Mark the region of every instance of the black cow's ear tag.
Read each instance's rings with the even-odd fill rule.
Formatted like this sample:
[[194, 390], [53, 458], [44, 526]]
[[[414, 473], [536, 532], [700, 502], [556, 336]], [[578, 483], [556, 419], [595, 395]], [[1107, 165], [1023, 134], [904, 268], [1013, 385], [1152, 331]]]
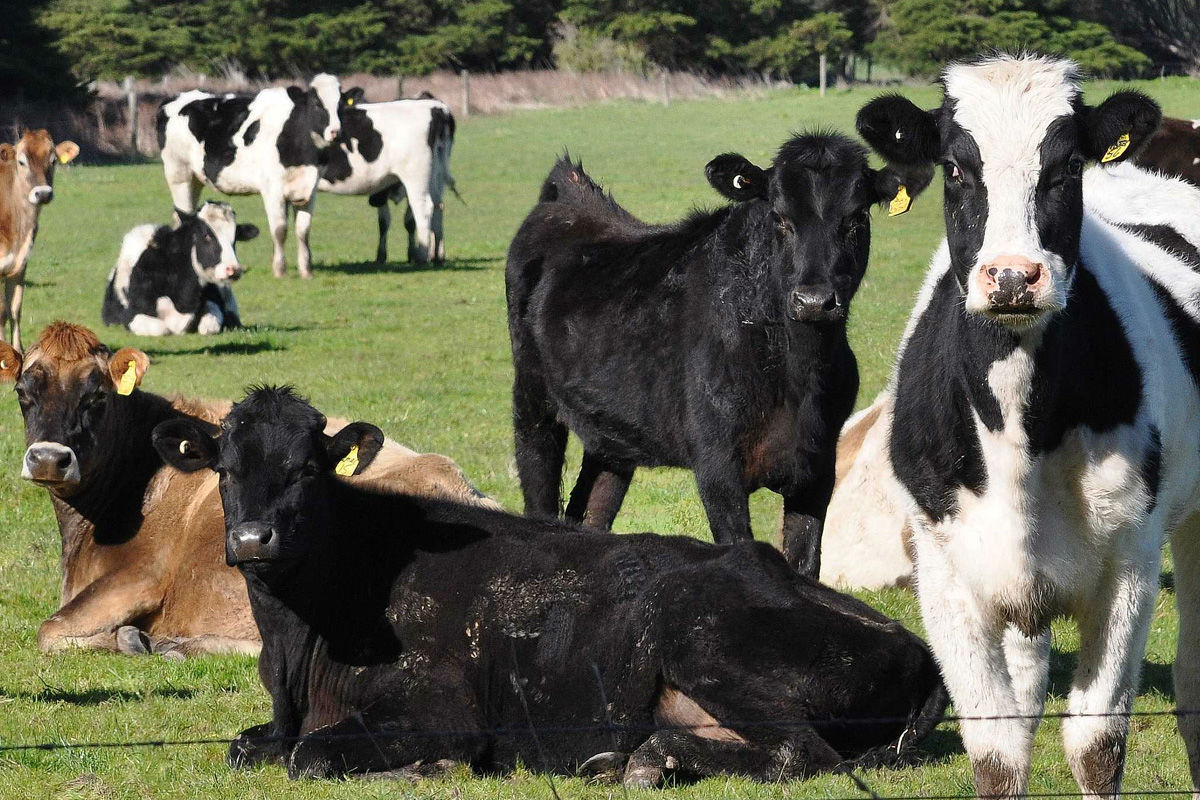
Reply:
[[352, 106], [355, 104], [355, 100], [352, 96], [351, 98], [347, 98], [345, 102], [347, 106]]
[[350, 449], [346, 456], [335, 466], [335, 474], [345, 477], [353, 476], [359, 465], [359, 445], [354, 445]]
[[1101, 163], [1106, 163], [1120, 157], [1126, 151], [1129, 146], [1131, 141], [1129, 132], [1125, 132], [1119, 136], [1115, 144], [1109, 147], [1101, 159]]
[[898, 188], [896, 195], [890, 202], [888, 212], [889, 217], [897, 216], [905, 213], [911, 209], [912, 200], [908, 193], [905, 185], [901, 184]]
[[125, 396], [131, 395], [137, 384], [137, 368], [136, 361], [131, 359], [128, 364], [128, 368], [122, 377], [117, 387], [118, 394]]

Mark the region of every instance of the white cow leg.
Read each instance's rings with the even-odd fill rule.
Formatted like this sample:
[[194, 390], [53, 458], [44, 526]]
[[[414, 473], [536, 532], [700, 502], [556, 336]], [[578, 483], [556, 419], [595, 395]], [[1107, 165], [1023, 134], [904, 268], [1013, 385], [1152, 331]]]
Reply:
[[1179, 633], [1177, 639], [1177, 653], [1174, 665], [1174, 684], [1176, 707], [1194, 712], [1178, 716], [1178, 727], [1187, 751], [1194, 799], [1200, 800], [1200, 713], [1196, 713], [1200, 708], [1200, 515], [1194, 515], [1177, 528], [1172, 538], [1172, 549], [1179, 620]]
[[298, 247], [298, 268], [301, 278], [312, 278], [311, 252], [309, 242], [309, 234], [311, 227], [315, 201], [315, 196], [304, 206], [296, 206], [296, 232]]
[[132, 333], [142, 336], [162, 336], [169, 335], [170, 332], [166, 324], [163, 320], [144, 314], [136, 314], [128, 324], [128, 328]]
[[22, 350], [20, 326], [20, 317], [23, 298], [23, 278], [19, 280], [7, 280], [4, 287], [5, 301], [5, 306], [12, 328], [11, 344], [17, 351]]
[[268, 200], [264, 192], [264, 202], [268, 225], [271, 233], [273, 245], [272, 268], [274, 276], [278, 278], [284, 277], [286, 273], [286, 260], [284, 248], [288, 228], [287, 213], [287, 205], [282, 196]]
[[1156, 596], [1160, 561], [1159, 538], [1149, 535], [1142, 551], [1129, 554], [1129, 561], [1117, 565], [1103, 579], [1098, 592], [1081, 601], [1082, 608], [1078, 614], [1080, 631], [1080, 656], [1068, 700], [1068, 713], [1091, 716], [1071, 716], [1063, 720], [1062, 734], [1068, 762], [1081, 789], [1085, 794], [1115, 798], [1120, 788], [1124, 766], [1129, 713], [1138, 688], [1141, 664]]
[[1049, 672], [1049, 661], [1051, 642], [1049, 630], [1032, 638], [1026, 636], [1011, 624], [1006, 628], [1003, 641], [1006, 660], [1016, 700], [1017, 714], [1027, 717], [1025, 721], [1031, 740], [1036, 732], [1044, 708]]
[[[952, 699], [956, 715], [965, 718], [959, 723], [963, 742], [972, 764], [977, 795], [993, 797], [1015, 797], [1025, 793], [1028, 781], [1032, 746], [1032, 729], [1025, 720], [1013, 719], [1013, 710], [1020, 707], [1008, 669], [1004, 626], [988, 619], [969, 590], [957, 577], [955, 569], [927, 532], [916, 535], [918, 554], [917, 586], [922, 613], [930, 643]], [[1030, 653], [1018, 646], [1022, 659]], [[1028, 682], [1021, 681], [1028, 694]], [[982, 717], [1003, 717], [999, 719], [978, 719]]]
[[378, 225], [379, 237], [376, 258], [376, 263], [381, 265], [387, 263], [387, 239], [391, 221], [390, 203], [386, 196], [383, 203], [377, 207], [378, 217]]
[[207, 335], [215, 334], [220, 332], [223, 324], [223, 316], [219, 307], [220, 306], [208, 300], [205, 305], [205, 312], [198, 323], [197, 330], [198, 334]]
[[428, 262], [433, 248], [432, 235], [432, 200], [428, 194], [418, 195], [409, 193], [409, 212], [411, 213], [414, 227], [410, 237], [409, 262], [421, 264]]
[[158, 318], [162, 320], [168, 332], [177, 335], [187, 331], [194, 319], [194, 314], [179, 312], [170, 298], [164, 296], [157, 299], [156, 310]]

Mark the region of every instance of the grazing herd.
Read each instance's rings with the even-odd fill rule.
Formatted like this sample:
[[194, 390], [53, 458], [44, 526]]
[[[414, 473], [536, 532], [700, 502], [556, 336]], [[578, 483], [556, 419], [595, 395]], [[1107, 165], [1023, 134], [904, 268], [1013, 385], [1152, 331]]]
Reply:
[[[0, 343], [0, 381], [13, 384], [27, 434], [21, 474], [50, 493], [62, 540], [61, 604], [37, 634], [42, 651], [81, 647], [137, 654], [259, 653], [259, 673], [272, 701], [270, 721], [244, 729], [227, 752], [232, 768], [281, 763], [292, 777], [433, 775], [456, 763], [487, 773], [523, 765], [645, 788], [721, 774], [778, 782], [857, 765], [901, 764], [953, 702], [981, 798], [1026, 795], [1034, 736], [1047, 694], [1051, 620], [1067, 616], [1080, 627], [1080, 652], [1061, 729], [1068, 765], [1085, 795], [1120, 793], [1129, 721], [1158, 587], [1162, 545], [1172, 542], [1180, 621], [1174, 695], [1181, 708], [1200, 708], [1200, 207], [1198, 124], [1163, 119], [1156, 103], [1132, 90], [1088, 106], [1076, 65], [1056, 57], [993, 55], [947, 66], [936, 109], [884, 94], [859, 110], [856, 130], [886, 165], [872, 169], [864, 146], [830, 131], [793, 135], [765, 169], [732, 152], [713, 157], [704, 173], [728, 204], [659, 226], [634, 218], [566, 154], [554, 166], [507, 252], [506, 289], [514, 371], [512, 416], [525, 517], [507, 513], [477, 491], [450, 458], [408, 450], [370, 423], [327, 419], [289, 387], [257, 386], [236, 404], [161, 397], [140, 388], [150, 359], [138, 348], [108, 349], [88, 328], [57, 321], [26, 351], [20, 345], [21, 285], [40, 207], [52, 197], [53, 164], [79, 152], [39, 131], [0, 148], [0, 322], [12, 322], [12, 344]], [[243, 272], [235, 244], [258, 235], [223, 202], [198, 203], [200, 187], [264, 197], [277, 274], [283, 276], [288, 209], [295, 209], [300, 275], [313, 274], [308, 239], [317, 191], [368, 196], [379, 217], [378, 261], [386, 261], [391, 203], [406, 199], [410, 260], [444, 259], [443, 205], [456, 126], [447, 106], [431, 97], [374, 104], [325, 74], [308, 85], [242, 96], [187, 92], [162, 104], [156, 123], [175, 219], [128, 232], [104, 294], [103, 321], [141, 335], [212, 333], [241, 324], [231, 285]], [[904, 333], [888, 390], [853, 418], [859, 371], [846, 334], [850, 303], [867, 270], [873, 206], [903, 214], [942, 167], [946, 229]], [[693, 471], [715, 543], [655, 534], [608, 535], [637, 467], [664, 464]], [[930, 645], [874, 609], [817, 581], [835, 585], [915, 585]], [[752, 541], [747, 497], [764, 486], [783, 496], [780, 549]], [[564, 508], [561, 489], [568, 431], [583, 441], [582, 466]], [[1200, 717], [1178, 717], [1195, 787], [1200, 787]]]

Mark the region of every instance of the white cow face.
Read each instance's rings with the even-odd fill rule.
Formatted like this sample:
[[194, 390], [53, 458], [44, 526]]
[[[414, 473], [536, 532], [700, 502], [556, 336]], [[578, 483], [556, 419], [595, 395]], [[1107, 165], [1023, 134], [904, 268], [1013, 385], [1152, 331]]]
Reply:
[[1162, 114], [1154, 102], [1138, 92], [1117, 92], [1096, 109], [1081, 102], [1078, 68], [1068, 60], [1027, 55], [992, 57], [948, 67], [943, 74], [944, 100], [940, 107], [926, 113], [898, 95], [879, 98], [859, 111], [858, 131], [887, 159], [911, 167], [940, 163], [945, 177], [945, 221], [952, 267], [965, 297], [965, 310], [1018, 330], [1040, 324], [1065, 306], [1078, 257], [1083, 210], [1081, 174], [1087, 160], [1115, 162], [1132, 158], [1157, 127]]
[[244, 270], [236, 253], [236, 242], [252, 239], [258, 235], [258, 228], [251, 224], [238, 224], [233, 209], [226, 203], [207, 201], [195, 215], [179, 214], [181, 230], [186, 228], [190, 233], [190, 254], [192, 267], [203, 284], [226, 283], [237, 280]]
[[313, 78], [309, 86], [316, 93], [321, 105], [328, 115], [328, 121], [323, 131], [324, 143], [333, 143], [340, 134], [341, 127], [338, 113], [341, 96], [340, 82], [336, 76], [325, 73], [321, 73]]

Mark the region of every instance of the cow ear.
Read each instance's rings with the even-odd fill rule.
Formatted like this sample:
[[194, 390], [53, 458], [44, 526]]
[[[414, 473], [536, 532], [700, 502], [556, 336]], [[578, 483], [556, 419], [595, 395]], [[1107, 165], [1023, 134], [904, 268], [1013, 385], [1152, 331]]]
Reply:
[[378, 427], [362, 421], [350, 423], [331, 437], [327, 437], [327, 451], [335, 473], [345, 477], [361, 474], [372, 462], [382, 447], [384, 440], [384, 434]]
[[856, 120], [856, 129], [872, 148], [891, 164], [910, 166], [933, 164], [939, 160], [941, 147], [937, 123], [937, 112], [924, 111], [899, 94], [887, 94], [870, 101], [859, 111]]
[[184, 472], [193, 472], [206, 467], [212, 467], [217, 460], [219, 449], [216, 437], [219, 433], [219, 428], [205, 421], [189, 417], [179, 417], [159, 423], [152, 432], [152, 444], [164, 462]]
[[888, 216], [898, 216], [910, 210], [913, 200], [929, 185], [933, 172], [932, 165], [924, 164], [901, 169], [889, 167], [879, 170], [867, 169], [873, 186], [874, 202], [888, 204]]
[[298, 106], [306, 102], [310, 95], [315, 95], [315, 91], [311, 89], [306, 90], [295, 86], [288, 86], [287, 91], [288, 97], [294, 104]]
[[259, 234], [259, 229], [255, 225], [247, 223], [236, 224], [235, 235], [235, 241], [247, 241], [256, 238]]
[[72, 141], [65, 141], [58, 144], [55, 149], [57, 157], [60, 163], [67, 164], [79, 155], [80, 149], [78, 145]]
[[361, 87], [354, 87], [344, 92], [342, 96], [342, 103], [347, 106], [351, 107], [363, 101], [365, 93]]
[[0, 163], [11, 161], [15, 159], [15, 147], [8, 143], [0, 143]]
[[1163, 114], [1157, 103], [1146, 95], [1137, 91], [1121, 91], [1113, 94], [1098, 107], [1088, 108], [1083, 118], [1081, 141], [1083, 142], [1084, 154], [1089, 160], [1097, 160], [1103, 163], [1115, 163], [1132, 158], [1158, 129]]
[[118, 393], [124, 395], [130, 395], [136, 386], [140, 385], [149, 365], [149, 358], [144, 352], [132, 347], [120, 348], [109, 360], [109, 376]]
[[739, 154], [727, 153], [713, 158], [705, 167], [706, 178], [712, 187], [723, 196], [737, 202], [743, 202], [755, 199], [765, 199], [768, 195], [768, 180], [767, 173]]
[[7, 343], [0, 341], [0, 382], [10, 383], [15, 382], [19, 374], [23, 361], [23, 355]]

